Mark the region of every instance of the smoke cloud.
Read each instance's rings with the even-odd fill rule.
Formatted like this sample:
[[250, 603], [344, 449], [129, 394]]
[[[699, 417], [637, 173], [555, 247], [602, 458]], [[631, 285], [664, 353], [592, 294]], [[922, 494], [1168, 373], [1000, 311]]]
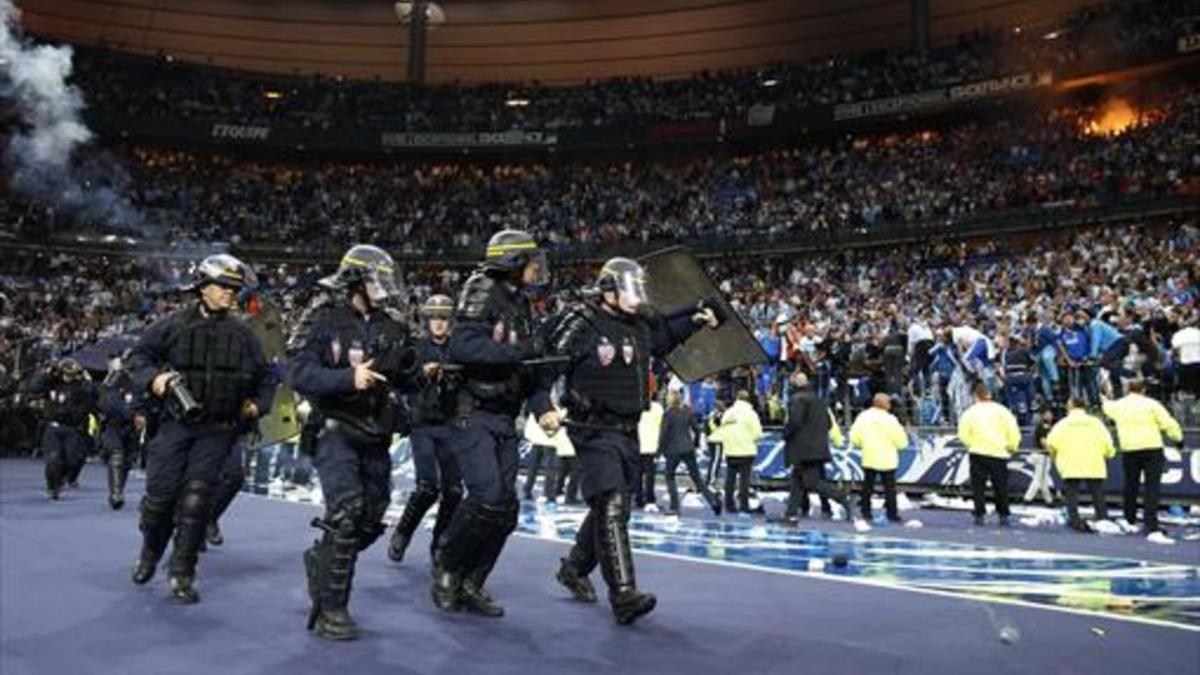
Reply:
[[146, 234], [146, 222], [124, 193], [130, 179], [118, 165], [93, 160], [80, 162], [75, 151], [94, 137], [81, 118], [85, 103], [81, 90], [67, 81], [72, 71], [72, 49], [66, 46], [34, 45], [20, 31], [20, 13], [10, 0], [0, 0], [0, 97], [10, 101], [21, 120], [20, 128], [13, 134], [3, 155], [10, 172], [10, 185], [14, 190], [53, 205], [58, 211], [83, 220], [101, 223], [115, 229]]

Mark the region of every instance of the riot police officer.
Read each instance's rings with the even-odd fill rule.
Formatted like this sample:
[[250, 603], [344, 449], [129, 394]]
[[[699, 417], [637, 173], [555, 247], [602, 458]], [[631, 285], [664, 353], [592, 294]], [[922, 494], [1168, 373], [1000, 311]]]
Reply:
[[415, 487], [396, 526], [388, 548], [388, 555], [394, 562], [401, 562], [414, 532], [427, 511], [441, 498], [431, 544], [431, 560], [435, 560], [436, 542], [448, 524], [463, 495], [462, 480], [450, 448], [452, 430], [448, 424], [454, 413], [454, 400], [456, 373], [446, 371], [451, 331], [450, 321], [454, 308], [453, 301], [445, 295], [433, 295], [423, 303], [420, 313], [426, 322], [426, 335], [417, 341], [418, 389], [411, 397], [411, 433], [409, 437], [415, 472]]
[[319, 475], [326, 506], [325, 516], [312, 522], [325, 533], [303, 555], [312, 604], [308, 628], [333, 641], [357, 638], [357, 627], [347, 609], [353, 571], [358, 554], [372, 544], [385, 530], [382, 520], [390, 501], [391, 460], [389, 450], [394, 433], [406, 422], [399, 390], [412, 381], [415, 356], [406, 324], [394, 304], [401, 296], [393, 258], [378, 247], [358, 244], [346, 251], [336, 272], [318, 283], [330, 292], [315, 301], [288, 344], [293, 387], [314, 406], [309, 419], [324, 420], [317, 436], [313, 463]]
[[49, 500], [58, 500], [64, 482], [75, 488], [91, 442], [88, 434], [89, 416], [98, 411], [99, 398], [97, 389], [84, 369], [74, 359], [66, 358], [35, 375], [28, 386], [32, 393], [44, 395], [47, 400], [47, 419], [42, 432], [41, 443], [46, 462], [45, 475]]
[[[649, 408], [648, 376], [651, 357], [663, 357], [702, 326], [718, 327], [719, 305], [712, 301], [665, 317], [649, 312], [641, 265], [627, 258], [611, 258], [601, 269], [595, 287], [597, 297], [569, 311], [559, 323], [550, 343], [550, 353], [570, 357], [566, 370], [567, 432], [579, 458], [583, 496], [590, 509], [579, 529], [575, 543], [555, 578], [582, 602], [596, 602], [595, 592], [586, 576], [598, 563], [609, 589], [609, 600], [617, 622], [625, 625], [652, 611], [656, 604], [654, 595], [637, 590], [627, 526], [630, 515], [630, 491], [638, 489], [641, 465], [637, 427], [642, 412]], [[547, 420], [553, 429], [558, 419]]]
[[134, 406], [133, 380], [124, 366], [127, 359], [117, 356], [110, 361], [109, 371], [102, 385], [100, 396], [101, 428], [99, 442], [101, 455], [106, 459], [108, 472], [109, 504], [113, 510], [121, 510], [125, 501], [125, 486], [128, 474], [137, 456], [139, 432], [145, 429], [146, 419]]
[[455, 310], [455, 327], [450, 340], [450, 358], [463, 368], [456, 415], [454, 440], [455, 454], [466, 488], [466, 497], [438, 542], [440, 566], [430, 593], [436, 606], [447, 612], [462, 609], [498, 618], [505, 612], [483, 587], [518, 519], [519, 505], [515, 484], [518, 465], [518, 439], [515, 420], [527, 399], [538, 399], [537, 410], [549, 410], [549, 384], [543, 369], [525, 366], [521, 362], [541, 356], [542, 349], [535, 337], [528, 291], [545, 286], [549, 272], [544, 253], [528, 233], [505, 229], [489, 239], [484, 263], [465, 283]]
[[193, 290], [199, 295], [197, 303], [167, 316], [147, 329], [130, 353], [129, 364], [135, 390], [147, 392], [152, 401], [161, 402], [163, 419], [147, 450], [146, 493], [142, 501], [140, 527], [145, 539], [131, 578], [137, 585], [149, 582], [173, 532], [176, 540], [169, 565], [170, 597], [185, 604], [200, 600], [193, 583], [198, 552], [208, 520], [210, 489], [235, 440], [240, 425], [253, 420], [270, 408], [275, 384], [259, 344], [246, 326], [231, 313], [239, 290], [252, 282], [252, 273], [244, 263], [227, 253], [206, 257], [196, 269]]

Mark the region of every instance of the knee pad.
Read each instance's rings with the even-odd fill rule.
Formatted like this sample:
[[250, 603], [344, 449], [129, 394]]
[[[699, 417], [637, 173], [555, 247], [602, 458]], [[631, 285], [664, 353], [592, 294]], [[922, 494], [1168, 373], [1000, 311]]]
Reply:
[[366, 511], [366, 502], [362, 494], [355, 494], [343, 499], [336, 504], [328, 507], [325, 519], [325, 523], [331, 530], [343, 535], [352, 535], [358, 527], [359, 523], [364, 520]]
[[608, 520], [619, 520], [623, 522], [628, 522], [630, 516], [629, 501], [628, 493], [622, 490], [612, 490], [596, 497], [597, 502], [600, 507], [602, 516]]
[[190, 480], [183, 486], [180, 497], [178, 507], [181, 517], [194, 516], [205, 511], [207, 503], [207, 498], [210, 488], [209, 482], [200, 480]]
[[147, 493], [142, 499], [140, 505], [140, 511], [144, 519], [156, 520], [171, 517], [173, 502], [159, 498]]

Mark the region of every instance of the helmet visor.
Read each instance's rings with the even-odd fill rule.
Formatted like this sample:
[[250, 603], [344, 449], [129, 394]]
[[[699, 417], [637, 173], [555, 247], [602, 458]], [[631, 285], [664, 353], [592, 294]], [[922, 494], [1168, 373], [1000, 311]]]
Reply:
[[522, 273], [524, 282], [528, 286], [544, 286], [549, 284], [551, 280], [549, 264], [545, 252], [540, 249], [529, 251], [526, 255], [526, 262]]
[[622, 309], [631, 312], [635, 312], [650, 301], [646, 290], [644, 273], [639, 269], [637, 270], [620, 270], [613, 275], [618, 302]]
[[396, 300], [402, 296], [402, 288], [396, 277], [395, 272], [389, 267], [386, 271], [381, 267], [367, 270], [363, 275], [363, 282], [364, 290], [372, 302], [384, 302], [390, 300]]

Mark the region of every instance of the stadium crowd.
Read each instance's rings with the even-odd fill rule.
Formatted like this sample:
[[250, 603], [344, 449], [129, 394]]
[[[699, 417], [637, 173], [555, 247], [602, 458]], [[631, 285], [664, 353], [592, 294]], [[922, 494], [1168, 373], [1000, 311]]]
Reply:
[[[284, 123], [329, 130], [350, 124], [361, 127], [470, 131], [627, 126], [721, 118], [744, 118], [752, 105], [771, 104], [779, 111], [901, 95], [1017, 72], [1050, 68], [1057, 73], [1088, 72], [1174, 52], [1176, 39], [1194, 32], [1200, 1], [1178, 0], [1082, 8], [1049, 31], [1009, 27], [973, 32], [927, 52], [896, 51], [822, 59], [800, 64], [781, 64], [754, 70], [708, 72], [677, 80], [626, 78], [593, 82], [578, 86], [547, 88], [535, 82], [467, 86], [421, 87], [326, 78], [273, 78], [249, 75], [232, 79], [226, 71], [185, 64], [164, 53], [156, 59], [140, 59], [101, 49], [81, 50], [77, 77], [95, 111], [143, 119], [210, 119], [246, 123]], [[505, 105], [514, 98], [528, 101], [527, 106]]]
[[[1152, 395], [1168, 401], [1176, 391], [1198, 394], [1194, 368], [1200, 368], [1197, 340], [1200, 230], [1194, 220], [1144, 225], [1133, 223], [1027, 238], [950, 239], [892, 249], [854, 249], [808, 257], [734, 258], [708, 260], [708, 270], [735, 308], [755, 331], [770, 359], [768, 365], [695, 385], [692, 406], [702, 416], [743, 387], [755, 393], [754, 403], [769, 421], [779, 421], [789, 374], [798, 369], [807, 373], [821, 395], [846, 415], [866, 406], [874, 394], [887, 393], [904, 402], [901, 412], [913, 423], [952, 423], [971, 400], [970, 389], [977, 382], [984, 382], [1027, 423], [1038, 408], [1061, 409], [1071, 394], [1096, 404], [1100, 384], [1144, 378]], [[8, 373], [27, 372], [31, 363], [64, 355], [101, 340], [133, 333], [174, 307], [186, 262], [41, 253], [7, 257], [0, 267], [4, 309], [0, 330], [1, 365]], [[320, 266], [264, 265], [258, 269], [261, 291], [283, 311], [286, 325], [292, 325], [309, 300]], [[455, 293], [463, 270], [428, 267], [404, 275], [412, 306], [434, 293]], [[548, 313], [573, 300], [593, 271], [584, 265], [558, 267]]]
[[[951, 226], [975, 218], [1055, 208], [1060, 211], [1125, 202], [1200, 194], [1200, 153], [1195, 134], [1200, 125], [1200, 93], [1179, 87], [1139, 102], [1139, 114], [1120, 135], [1086, 133], [1105, 101], [1031, 112], [998, 121], [976, 121], [939, 130], [873, 135], [735, 154], [716, 152], [653, 160], [563, 161], [552, 163], [286, 163], [141, 147], [128, 150], [131, 202], [168, 242], [261, 243], [318, 250], [352, 240], [375, 243], [410, 254], [430, 254], [477, 247], [500, 225], [521, 228], [557, 248], [671, 241], [764, 245], [793, 238], [910, 224]], [[88, 232], [120, 230], [14, 197], [1, 206], [0, 229], [33, 239], [74, 226]]]

